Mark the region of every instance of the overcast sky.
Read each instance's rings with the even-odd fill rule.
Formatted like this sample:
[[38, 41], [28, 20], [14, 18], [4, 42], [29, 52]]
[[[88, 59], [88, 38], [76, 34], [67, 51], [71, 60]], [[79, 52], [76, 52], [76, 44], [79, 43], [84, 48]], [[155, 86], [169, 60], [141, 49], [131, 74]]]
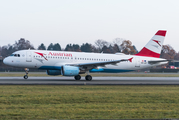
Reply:
[[14, 44], [17, 39], [24, 38], [29, 41], [37, 48], [42, 42], [47, 46], [51, 43], [59, 43], [63, 49], [67, 44], [72, 43], [70, 44], [76, 43], [80, 45], [87, 42], [93, 44], [98, 39], [102, 39], [111, 42], [116, 38], [123, 38], [132, 42], [137, 48], [139, 51], [147, 43], [158, 30], [167, 30], [166, 40], [165, 38], [164, 44], [170, 44], [178, 53], [179, 49], [179, 5], [179, 0], [0, 0], [0, 46], [10, 44]]

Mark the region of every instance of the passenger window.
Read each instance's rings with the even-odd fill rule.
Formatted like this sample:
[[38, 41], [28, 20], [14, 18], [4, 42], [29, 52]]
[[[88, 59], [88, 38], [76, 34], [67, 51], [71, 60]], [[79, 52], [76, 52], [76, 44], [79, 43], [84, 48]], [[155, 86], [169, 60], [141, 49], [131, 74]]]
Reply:
[[18, 54], [18, 57], [20, 57], [20, 54]]

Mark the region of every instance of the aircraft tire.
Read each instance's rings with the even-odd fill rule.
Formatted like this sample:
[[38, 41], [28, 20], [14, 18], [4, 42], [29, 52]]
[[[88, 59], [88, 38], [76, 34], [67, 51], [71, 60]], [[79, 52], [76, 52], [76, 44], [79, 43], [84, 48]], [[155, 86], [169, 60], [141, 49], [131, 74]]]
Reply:
[[24, 75], [24, 79], [28, 79], [28, 76], [26, 75]]
[[92, 80], [92, 76], [90, 75], [86, 75], [85, 78], [87, 81], [91, 81]]
[[76, 75], [75, 77], [74, 75], [75, 80], [80, 80], [81, 78], [81, 76], [80, 75]]

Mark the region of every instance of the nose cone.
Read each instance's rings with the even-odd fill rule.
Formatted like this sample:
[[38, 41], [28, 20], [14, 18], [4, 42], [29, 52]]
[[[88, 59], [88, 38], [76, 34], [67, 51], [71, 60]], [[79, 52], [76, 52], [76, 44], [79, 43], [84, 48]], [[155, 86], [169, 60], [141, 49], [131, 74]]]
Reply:
[[10, 61], [9, 63], [9, 58], [7, 56], [3, 61], [4, 64], [9, 65]]

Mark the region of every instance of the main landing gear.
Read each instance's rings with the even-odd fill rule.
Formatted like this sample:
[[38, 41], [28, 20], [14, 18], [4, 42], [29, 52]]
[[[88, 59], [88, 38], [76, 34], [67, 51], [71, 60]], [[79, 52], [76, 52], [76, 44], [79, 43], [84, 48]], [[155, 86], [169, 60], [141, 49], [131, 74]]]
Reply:
[[81, 76], [80, 75], [76, 75], [75, 77], [74, 75], [75, 80], [80, 80], [81, 78]]
[[92, 80], [92, 76], [90, 75], [86, 75], [85, 78], [87, 81], [91, 81]]
[[[92, 76], [90, 75], [86, 75], [85, 78], [87, 81], [91, 81], [92, 80]], [[80, 80], [81, 78], [81, 76], [80, 75], [76, 75], [75, 77], [74, 75], [75, 80]]]
[[28, 75], [29, 69], [27, 68], [25, 68], [25, 71], [26, 75], [24, 75], [24, 79], [28, 79]]

